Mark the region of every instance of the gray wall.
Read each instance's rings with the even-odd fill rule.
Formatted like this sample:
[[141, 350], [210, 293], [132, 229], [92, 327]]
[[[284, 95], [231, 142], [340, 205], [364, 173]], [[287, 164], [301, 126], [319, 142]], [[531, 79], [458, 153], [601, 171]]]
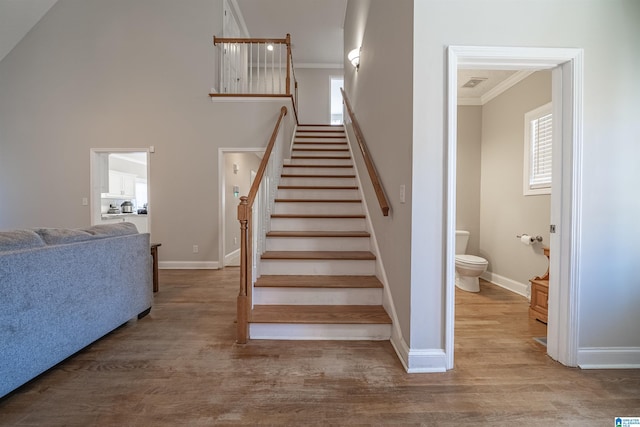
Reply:
[[[377, 0], [350, 0], [347, 7], [344, 38], [345, 48], [344, 64], [349, 64], [345, 54], [358, 46], [362, 46], [359, 72], [349, 65], [345, 67], [345, 88], [361, 127], [390, 202], [391, 210], [389, 217], [383, 217], [360, 156], [355, 154], [362, 180], [366, 200], [371, 216], [397, 314], [402, 337], [407, 343], [413, 339], [412, 333], [433, 324], [432, 312], [421, 298], [412, 299], [411, 288], [411, 260], [409, 255], [412, 250], [411, 221], [412, 197], [412, 79], [412, 22], [413, 2], [408, 0], [395, 1]], [[406, 204], [399, 203], [399, 185], [406, 185]], [[429, 272], [421, 278], [424, 284], [431, 283], [434, 278]], [[420, 319], [413, 324], [413, 315]], [[355, 140], [349, 126], [351, 139]]]
[[[154, 239], [162, 243], [159, 260], [198, 263], [218, 262], [218, 147], [265, 147], [281, 107], [290, 101], [242, 102], [212, 102], [207, 94], [217, 81], [216, 49], [212, 43], [212, 36], [221, 34], [221, 0], [189, 0], [188, 4], [165, 0], [60, 0], [0, 64], [0, 229], [42, 226], [61, 227], [79, 227], [91, 225], [89, 207], [81, 206], [81, 199], [90, 195], [89, 148], [139, 148], [154, 145], [156, 152], [150, 156], [150, 206]], [[291, 134], [293, 114], [288, 114], [284, 132]], [[192, 254], [193, 244], [199, 245], [199, 253]]]
[[549, 245], [550, 203], [550, 195], [523, 196], [524, 121], [524, 114], [551, 101], [551, 71], [535, 73], [483, 106], [482, 123], [481, 205], [480, 214], [480, 254], [489, 261], [488, 271], [503, 277], [527, 285], [530, 278], [543, 274], [547, 270], [548, 262], [542, 251], [542, 245], [524, 246], [515, 236], [524, 233], [543, 236], [543, 245]]
[[467, 248], [469, 254], [479, 255], [480, 241], [481, 236], [480, 231], [481, 167], [482, 127], [482, 106], [458, 106], [457, 138], [456, 195], [456, 229], [470, 231], [470, 237]]
[[298, 82], [298, 111], [300, 123], [305, 124], [330, 124], [330, 78], [336, 76], [343, 76], [344, 70], [340, 69], [308, 68], [301, 68], [296, 70], [296, 78]]

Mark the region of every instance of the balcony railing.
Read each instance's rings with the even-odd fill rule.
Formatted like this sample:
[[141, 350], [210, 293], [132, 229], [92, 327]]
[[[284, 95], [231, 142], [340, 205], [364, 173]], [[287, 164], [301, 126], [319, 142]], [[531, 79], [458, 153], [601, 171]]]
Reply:
[[219, 47], [219, 59], [220, 69], [219, 94], [212, 94], [212, 96], [227, 96], [231, 95], [242, 96], [292, 96], [297, 105], [297, 82], [295, 78], [291, 48], [291, 37], [288, 33], [284, 39], [251, 38], [222, 38], [214, 37], [214, 45]]

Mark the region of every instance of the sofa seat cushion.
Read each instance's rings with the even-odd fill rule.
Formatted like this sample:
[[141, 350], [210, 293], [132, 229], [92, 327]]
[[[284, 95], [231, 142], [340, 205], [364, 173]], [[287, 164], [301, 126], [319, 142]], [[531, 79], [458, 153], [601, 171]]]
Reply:
[[10, 231], [4, 231], [0, 232], [0, 252], [19, 250], [34, 248], [45, 246], [45, 241], [41, 238], [39, 234], [32, 230], [12, 230]]

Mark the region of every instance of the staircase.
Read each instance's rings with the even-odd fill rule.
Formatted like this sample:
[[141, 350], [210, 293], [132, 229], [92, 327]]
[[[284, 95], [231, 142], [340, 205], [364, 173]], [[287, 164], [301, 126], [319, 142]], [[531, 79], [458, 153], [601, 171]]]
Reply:
[[385, 340], [391, 337], [391, 321], [382, 305], [383, 287], [375, 275], [376, 256], [371, 252], [370, 235], [366, 230], [366, 218], [343, 126], [327, 126], [300, 125], [297, 129], [290, 163], [284, 165], [271, 219], [271, 230], [266, 237], [266, 249], [261, 258], [261, 276], [254, 285], [250, 330], [250, 339], [304, 339]]

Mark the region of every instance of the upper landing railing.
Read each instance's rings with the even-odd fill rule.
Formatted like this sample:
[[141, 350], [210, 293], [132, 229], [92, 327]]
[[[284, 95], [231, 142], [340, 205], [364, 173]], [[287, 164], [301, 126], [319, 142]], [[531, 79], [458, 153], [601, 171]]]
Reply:
[[251, 38], [224, 38], [214, 37], [213, 42], [219, 49], [220, 78], [219, 93], [210, 96], [292, 96], [295, 103], [297, 103], [297, 83], [295, 75], [291, 50], [291, 37], [288, 33], [284, 39]]

